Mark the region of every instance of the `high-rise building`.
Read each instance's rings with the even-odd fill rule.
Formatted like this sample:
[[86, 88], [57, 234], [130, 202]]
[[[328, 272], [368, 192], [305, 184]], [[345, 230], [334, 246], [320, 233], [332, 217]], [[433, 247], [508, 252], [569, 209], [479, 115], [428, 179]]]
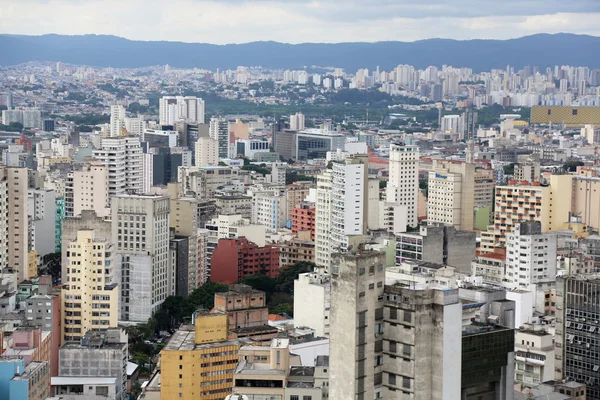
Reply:
[[332, 263], [330, 325], [330, 385], [329, 393], [331, 399], [373, 399], [382, 397], [383, 352], [384, 312], [383, 306], [385, 273], [385, 255], [378, 252], [368, 252], [361, 254], [339, 254], [335, 256]]
[[290, 116], [290, 129], [293, 130], [297, 131], [304, 130], [305, 128], [305, 118], [304, 114], [298, 112], [298, 113], [291, 115]]
[[108, 193], [110, 197], [127, 193], [138, 193], [142, 190], [143, 184], [142, 167], [142, 150], [139, 137], [127, 136], [126, 137], [110, 138], [103, 138], [99, 149], [93, 150], [93, 155], [97, 160], [108, 168]]
[[43, 129], [43, 124], [41, 110], [34, 108], [30, 108], [22, 111], [23, 117], [23, 128]]
[[595, 276], [578, 276], [557, 277], [556, 315], [555, 356], [555, 380], [567, 379], [587, 385], [586, 394], [588, 400], [600, 400], [600, 356], [597, 344], [600, 339], [600, 327], [597, 322], [600, 315], [600, 280]]
[[419, 182], [418, 178], [419, 172], [419, 150], [417, 146], [410, 145], [406, 145], [402, 143], [390, 143], [389, 176], [386, 192], [387, 202], [403, 206], [406, 206], [408, 214], [408, 225], [412, 227], [416, 227], [418, 222], [417, 215], [417, 210], [419, 191]]
[[55, 246], [53, 241], [48, 240], [49, 237], [54, 237], [55, 228], [56, 206], [56, 196], [54, 190], [38, 189], [28, 189], [28, 209], [30, 229], [29, 230], [29, 245], [30, 251], [33, 250], [37, 251], [37, 255], [41, 257], [54, 252]]
[[128, 134], [133, 136], [137, 136], [142, 137], [146, 127], [146, 123], [143, 118], [135, 117], [124, 118], [124, 126]]
[[204, 123], [205, 117], [205, 104], [203, 99], [192, 96], [164, 96], [159, 101], [159, 123], [162, 125], [173, 125], [178, 121], [183, 120], [190, 123]]
[[125, 107], [121, 105], [111, 105], [110, 112], [110, 137], [119, 137], [122, 135], [122, 131], [125, 127], [125, 122], [126, 114]]
[[219, 159], [218, 147], [218, 143], [216, 139], [205, 137], [199, 137], [195, 144], [195, 166], [214, 166], [218, 165]]
[[6, 102], [7, 110], [12, 110], [13, 106], [14, 108], [13, 97], [13, 93], [10, 91], [9, 91], [6, 96]]
[[269, 232], [275, 232], [284, 227], [288, 219], [287, 212], [287, 197], [284, 190], [271, 190], [273, 191], [257, 192], [253, 193], [252, 206], [252, 223], [265, 226], [266, 230]]
[[315, 216], [315, 261], [318, 266], [324, 267], [327, 272], [331, 264], [331, 253], [345, 251], [348, 247], [356, 245], [362, 241], [367, 231], [368, 211], [367, 186], [368, 180], [368, 164], [365, 156], [353, 156], [348, 158], [342, 163], [333, 163], [331, 170], [327, 170], [317, 178], [317, 198]]
[[514, 225], [514, 229], [506, 234], [506, 268], [505, 285], [509, 288], [515, 290], [531, 290], [533, 285], [545, 282], [554, 282], [556, 275], [557, 253], [557, 239], [555, 233], [542, 233], [541, 224], [538, 220], [529, 222], [522, 221]]
[[229, 129], [229, 125], [227, 120], [223, 118], [214, 117], [210, 119], [209, 134], [210, 138], [217, 141], [218, 149], [218, 158], [229, 158], [230, 154], [230, 147], [231, 143]]
[[508, 185], [495, 187], [495, 206], [493, 226], [491, 230], [481, 232], [481, 250], [486, 251], [493, 251], [493, 247], [505, 247], [506, 235], [514, 229], [515, 224], [524, 221], [541, 221], [541, 229], [543, 233], [557, 230], [565, 223], [569, 221], [569, 214], [571, 210], [572, 192], [563, 188], [572, 188], [573, 176], [569, 175], [551, 175], [550, 180], [550, 185], [543, 185], [538, 182], [527, 182], [509, 181]]
[[146, 322], [159, 308], [165, 298], [173, 294], [175, 289], [175, 277], [169, 261], [169, 228], [170, 200], [168, 196], [146, 195], [119, 195], [111, 198], [112, 224], [112, 235], [120, 261], [121, 267], [117, 274], [117, 279], [121, 292], [121, 320]]
[[27, 168], [0, 167], [0, 215], [4, 216], [0, 221], [0, 271], [2, 275], [11, 278], [15, 287], [17, 283], [30, 278], [28, 266], [29, 237], [28, 188], [28, 172]]
[[476, 165], [464, 162], [440, 161], [434, 160], [432, 168], [429, 172], [428, 183], [427, 219], [429, 223], [439, 223], [453, 226], [458, 230], [472, 230], [474, 226], [475, 167]]
[[66, 254], [65, 266], [67, 274], [63, 278], [63, 287], [61, 291], [62, 304], [61, 311], [62, 328], [61, 343], [76, 341], [77, 342], [90, 331], [98, 329], [116, 328], [119, 314], [119, 290], [116, 283], [115, 272], [119, 267], [115, 262], [114, 246], [110, 242], [97, 238], [93, 230], [78, 230], [77, 239], [69, 242]]
[[65, 200], [66, 216], [71, 217], [80, 215], [83, 210], [93, 210], [99, 217], [106, 217], [110, 215], [109, 203], [108, 178], [108, 166], [99, 162], [91, 162], [84, 165], [81, 169], [71, 172], [67, 178], [65, 190]]
[[446, 115], [442, 117], [441, 124], [441, 129], [442, 133], [448, 133], [461, 135], [461, 140], [464, 132], [465, 125], [463, 116], [459, 115]]

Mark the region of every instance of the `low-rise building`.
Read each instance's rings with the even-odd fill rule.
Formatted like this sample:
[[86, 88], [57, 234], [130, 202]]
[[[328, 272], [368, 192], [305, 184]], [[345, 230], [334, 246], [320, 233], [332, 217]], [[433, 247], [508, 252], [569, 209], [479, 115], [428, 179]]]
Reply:
[[226, 283], [230, 284], [238, 282], [246, 277], [260, 274], [275, 277], [279, 274], [279, 247], [268, 245], [260, 247], [254, 243], [248, 241], [244, 236], [238, 239], [220, 239], [217, 246], [212, 253], [210, 279], [213, 282]]

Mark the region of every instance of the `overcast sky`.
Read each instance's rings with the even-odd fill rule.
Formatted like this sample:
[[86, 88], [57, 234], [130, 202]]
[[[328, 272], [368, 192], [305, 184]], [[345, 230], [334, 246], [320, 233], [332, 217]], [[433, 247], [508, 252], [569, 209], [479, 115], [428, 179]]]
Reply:
[[40, 35], [48, 33], [69, 34], [111, 34], [135, 40], [162, 40], [224, 44], [266, 40], [292, 43], [313, 42], [381, 41], [392, 40], [409, 41], [437, 37], [463, 39], [483, 38], [504, 39], [539, 33], [567, 32], [600, 36], [600, 0], [320, 0], [257, 0], [253, 1], [233, 0], [206, 1], [200, 0], [1, 0], [0, 33]]

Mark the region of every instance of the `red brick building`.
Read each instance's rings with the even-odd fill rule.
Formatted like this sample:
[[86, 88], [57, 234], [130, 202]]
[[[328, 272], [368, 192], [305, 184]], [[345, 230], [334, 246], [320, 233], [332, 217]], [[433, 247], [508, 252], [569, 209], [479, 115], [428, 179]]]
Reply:
[[249, 242], [244, 236], [237, 239], [220, 239], [217, 246], [213, 252], [211, 259], [211, 273], [210, 280], [213, 282], [232, 284], [238, 282], [248, 276], [263, 274], [272, 277], [277, 277], [279, 270], [279, 248], [268, 245], [264, 247], [259, 247], [255, 243]]
[[302, 203], [300, 206], [293, 209], [292, 214], [292, 233], [296, 234], [300, 231], [310, 231], [311, 240], [315, 241], [315, 208], [313, 204], [307, 205]]

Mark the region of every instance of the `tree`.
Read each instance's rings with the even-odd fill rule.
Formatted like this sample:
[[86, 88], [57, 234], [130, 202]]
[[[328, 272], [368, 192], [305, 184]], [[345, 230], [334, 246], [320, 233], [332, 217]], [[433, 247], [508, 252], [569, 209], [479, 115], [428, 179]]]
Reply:
[[568, 172], [575, 172], [577, 171], [577, 167], [582, 166], [585, 164], [583, 163], [585, 162], [572, 160], [573, 161], [568, 161], [563, 165], [563, 169]]
[[269, 309], [269, 312], [273, 314], [285, 314], [291, 316], [293, 316], [293, 305], [288, 303], [281, 303], [274, 306], [275, 307]]
[[505, 175], [514, 175], [514, 171], [515, 165], [516, 164], [513, 163], [503, 166], [503, 168]]
[[229, 286], [225, 284], [210, 282], [207, 282], [199, 288], [195, 289], [188, 297], [185, 306], [183, 309], [183, 319], [190, 317], [193, 313], [199, 309], [211, 310], [214, 306], [214, 297], [215, 293], [228, 291]]
[[51, 253], [47, 254], [42, 257], [42, 265], [41, 269], [46, 273], [51, 275], [54, 282], [59, 282], [61, 278], [61, 266], [62, 264], [61, 259], [62, 255], [61, 252]]
[[286, 266], [280, 267], [279, 274], [276, 279], [276, 288], [277, 292], [289, 293], [293, 293], [294, 285], [294, 281], [298, 278], [299, 274], [303, 273], [312, 272], [316, 268], [316, 264], [309, 262], [301, 261], [294, 264]]
[[270, 277], [265, 275], [252, 275], [254, 276], [249, 276], [243, 279], [241, 283], [248, 285], [254, 289], [266, 292], [268, 296], [275, 292], [276, 288], [276, 279]]
[[141, 395], [142, 391], [141, 385], [139, 381], [135, 380], [137, 381], [133, 381], [131, 385], [131, 389], [130, 398], [132, 399], [136, 399]]

